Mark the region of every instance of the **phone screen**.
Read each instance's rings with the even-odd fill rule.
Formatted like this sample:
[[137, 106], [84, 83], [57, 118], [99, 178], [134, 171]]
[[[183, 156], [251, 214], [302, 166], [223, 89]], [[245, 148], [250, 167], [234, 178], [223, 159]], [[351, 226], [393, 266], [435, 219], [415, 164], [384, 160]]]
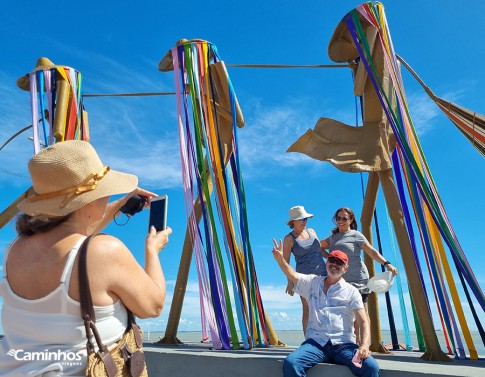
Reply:
[[158, 232], [159, 231], [166, 229], [167, 214], [168, 200], [168, 195], [162, 195], [151, 199], [150, 207], [149, 226], [149, 231], [152, 224]]

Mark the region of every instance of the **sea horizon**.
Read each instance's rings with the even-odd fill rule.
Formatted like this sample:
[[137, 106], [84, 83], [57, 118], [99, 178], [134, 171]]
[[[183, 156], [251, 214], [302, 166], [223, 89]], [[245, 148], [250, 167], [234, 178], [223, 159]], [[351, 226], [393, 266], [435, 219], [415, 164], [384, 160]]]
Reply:
[[[298, 347], [304, 340], [303, 332], [300, 330], [275, 330], [279, 341], [290, 347]], [[202, 331], [178, 331], [177, 338], [183, 343], [198, 343], [202, 342]], [[485, 358], [485, 346], [478, 331], [470, 331], [472, 338], [473, 344], [480, 358]], [[165, 331], [147, 331], [143, 330], [143, 342], [154, 343], [163, 338]], [[437, 330], [436, 334], [442, 351], [448, 354], [454, 354], [448, 351], [445, 339], [444, 334], [441, 330]], [[392, 350], [390, 330], [381, 330], [382, 344], [386, 345], [391, 352]], [[416, 332], [412, 330], [409, 334], [411, 345], [414, 352], [420, 352]], [[398, 343], [402, 346], [407, 347], [403, 330], [397, 330]], [[464, 338], [462, 337], [462, 343], [466, 356], [469, 357], [470, 353]], [[0, 342], [4, 335], [0, 333]], [[451, 342], [449, 347], [452, 347]], [[405, 351], [403, 349], [398, 351]]]

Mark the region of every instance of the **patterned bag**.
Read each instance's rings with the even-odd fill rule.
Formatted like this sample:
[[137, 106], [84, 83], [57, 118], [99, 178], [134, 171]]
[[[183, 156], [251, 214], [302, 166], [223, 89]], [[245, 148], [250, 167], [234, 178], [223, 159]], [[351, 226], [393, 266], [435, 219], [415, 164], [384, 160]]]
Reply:
[[[95, 323], [96, 322], [89, 285], [86, 262], [87, 258], [87, 249], [90, 241], [95, 235], [86, 238], [81, 247], [79, 254], [79, 283], [81, 302], [81, 315], [84, 321], [87, 340], [88, 365], [86, 371], [86, 376], [101, 377], [117, 377], [121, 376], [134, 377], [148, 377], [142, 345], [142, 331], [136, 323], [134, 315], [128, 309], [128, 325], [125, 333], [114, 348], [110, 350], [103, 344]], [[92, 338], [94, 337], [99, 350], [96, 352]]]

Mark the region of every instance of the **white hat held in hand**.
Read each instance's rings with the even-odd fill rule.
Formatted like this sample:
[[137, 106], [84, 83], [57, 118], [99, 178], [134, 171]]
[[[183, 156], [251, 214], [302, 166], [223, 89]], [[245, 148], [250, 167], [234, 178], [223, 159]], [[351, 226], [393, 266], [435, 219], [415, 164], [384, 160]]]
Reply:
[[394, 277], [391, 271], [386, 271], [371, 278], [367, 284], [367, 287], [372, 291], [378, 293], [384, 293], [388, 291], [392, 286], [394, 281]]

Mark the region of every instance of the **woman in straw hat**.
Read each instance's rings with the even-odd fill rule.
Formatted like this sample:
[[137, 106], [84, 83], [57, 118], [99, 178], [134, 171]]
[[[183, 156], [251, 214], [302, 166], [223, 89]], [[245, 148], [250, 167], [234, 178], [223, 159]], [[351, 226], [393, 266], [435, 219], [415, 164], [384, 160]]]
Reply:
[[[9, 376], [82, 376], [86, 367], [86, 342], [84, 325], [80, 315], [77, 251], [85, 238], [103, 228], [126, 201], [135, 194], [150, 198], [155, 195], [139, 188], [136, 176], [115, 171], [102, 164], [94, 149], [89, 143], [81, 141], [65, 141], [44, 149], [30, 160], [29, 169], [35, 193], [19, 204], [19, 209], [24, 212], [17, 220], [18, 237], [6, 251], [3, 267], [3, 278], [0, 283], [0, 294], [3, 298], [2, 323], [5, 335], [0, 344], [0, 375]], [[159, 232], [152, 228], [145, 241], [145, 269], [140, 266], [126, 246], [114, 236], [102, 235], [93, 238], [88, 250], [87, 267], [97, 326], [104, 344], [111, 346], [121, 338], [127, 326], [127, 308], [140, 318], [158, 317], [164, 305], [165, 297], [165, 281], [158, 254], [167, 243], [171, 229]], [[110, 195], [130, 193], [116, 202], [108, 204]]]
[[[313, 214], [307, 213], [303, 206], [295, 206], [289, 209], [289, 219], [286, 224], [292, 229], [290, 233], [285, 236], [283, 244], [283, 256], [287, 263], [289, 263], [292, 252], [296, 262], [296, 271], [305, 274], [312, 274], [322, 276], [326, 276], [326, 270], [325, 263], [323, 259], [318, 238], [314, 230], [306, 227], [308, 219], [313, 217]], [[303, 330], [305, 334], [308, 324], [309, 308], [306, 299], [301, 296], [302, 308], [303, 308], [302, 321]], [[285, 292], [293, 296], [293, 284], [289, 279]]]

